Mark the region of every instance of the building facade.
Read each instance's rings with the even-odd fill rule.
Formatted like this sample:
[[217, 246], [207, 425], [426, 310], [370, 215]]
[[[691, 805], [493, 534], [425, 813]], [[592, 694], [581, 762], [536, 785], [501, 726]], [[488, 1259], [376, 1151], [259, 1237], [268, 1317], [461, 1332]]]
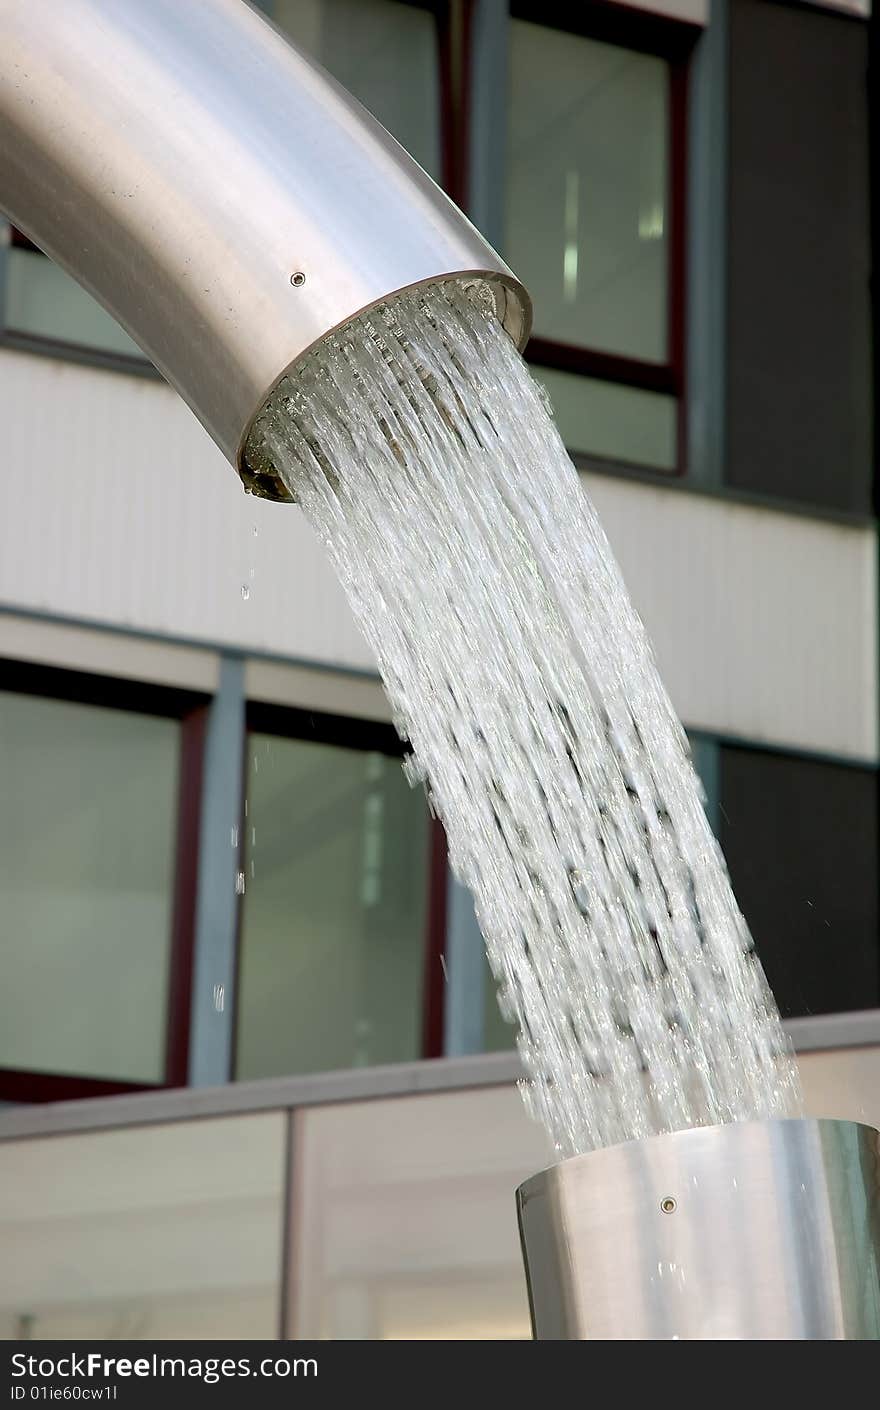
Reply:
[[[2, 1336], [520, 1336], [526, 1325], [510, 1192], [551, 1154], [519, 1108], [512, 1030], [501, 1020], [468, 897], [449, 874], [442, 831], [399, 770], [401, 751], [370, 654], [298, 509], [250, 499], [192, 416], [103, 309], [7, 223], [0, 246], [0, 407], [6, 456], [0, 487], [0, 773], [5, 801], [0, 852], [0, 1163], [13, 1193], [0, 1219], [11, 1275], [0, 1302]], [[878, 597], [873, 434], [870, 23], [865, 5], [659, 0], [651, 8], [510, 0], [267, 0], [261, 8], [359, 97], [471, 215], [532, 291], [537, 319], [527, 358], [546, 387], [587, 491], [594, 497], [693, 747], [710, 814], [769, 977], [800, 1049], [811, 1109], [880, 1120], [880, 940], [878, 936]]]

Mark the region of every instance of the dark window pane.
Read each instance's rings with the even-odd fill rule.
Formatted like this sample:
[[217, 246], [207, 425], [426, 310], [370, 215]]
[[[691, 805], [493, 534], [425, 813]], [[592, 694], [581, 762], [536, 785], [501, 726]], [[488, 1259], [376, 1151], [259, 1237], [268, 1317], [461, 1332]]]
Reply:
[[408, 1060], [420, 1056], [422, 985], [426, 912], [428, 819], [423, 794], [409, 788], [398, 760], [379, 753], [255, 734], [249, 739], [247, 846], [238, 1003], [237, 1077], [250, 1078]]
[[0, 917], [0, 1066], [110, 1079], [150, 1082], [163, 1081], [167, 983], [172, 909], [179, 725], [173, 720], [13, 693], [0, 693], [0, 893], [3, 902]]
[[869, 228], [867, 130], [867, 25], [804, 6], [790, 7], [758, 0], [732, 0], [730, 26], [730, 135], [728, 340], [728, 482], [740, 488], [851, 511], [870, 512], [872, 473], [869, 302]]
[[876, 771], [727, 746], [720, 750], [721, 842], [729, 864], [737, 897], [749, 923], [770, 982], [785, 1016], [871, 1008], [880, 1004], [880, 971], [878, 943], [878, 795]]
[[[876, 771], [734, 746], [718, 746], [709, 741], [711, 755], [719, 760], [708, 787], [721, 795], [712, 808], [738, 900], [748, 922], [770, 982], [785, 1017], [855, 1010], [880, 1006], [880, 912], [878, 908], [878, 792]], [[516, 1029], [506, 1024], [498, 1009], [495, 983], [487, 967], [484, 1024], [485, 1050], [513, 1049]]]

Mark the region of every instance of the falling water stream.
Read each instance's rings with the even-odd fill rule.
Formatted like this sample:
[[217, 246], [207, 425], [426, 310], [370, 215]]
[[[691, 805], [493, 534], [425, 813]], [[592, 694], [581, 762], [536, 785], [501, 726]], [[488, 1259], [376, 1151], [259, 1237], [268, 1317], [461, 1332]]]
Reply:
[[505, 333], [479, 299], [453, 283], [403, 296], [337, 333], [280, 385], [252, 435], [249, 458], [272, 460], [325, 545], [380, 667], [399, 732], [413, 748], [409, 768], [445, 825], [453, 870], [471, 890], [505, 1013], [517, 1023], [527, 1099], [563, 1154], [698, 1124], [799, 1114], [797, 1075], [774, 1003], [707, 819], [688, 747], [598, 519], [561, 442], [543, 394]]

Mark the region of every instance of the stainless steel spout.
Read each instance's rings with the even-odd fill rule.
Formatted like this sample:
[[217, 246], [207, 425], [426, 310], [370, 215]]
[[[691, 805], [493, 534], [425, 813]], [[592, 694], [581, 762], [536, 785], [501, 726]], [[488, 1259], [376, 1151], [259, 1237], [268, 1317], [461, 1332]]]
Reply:
[[864, 1125], [832, 1120], [772, 1120], [687, 1130], [612, 1147], [564, 1161], [523, 1183], [516, 1195], [535, 1338], [548, 1340], [679, 1339], [735, 1340], [880, 1339], [880, 1133]]
[[120, 322], [189, 405], [253, 491], [280, 500], [290, 497], [271, 469], [247, 465], [247, 433], [275, 385], [327, 333], [404, 289], [453, 278], [490, 291], [497, 316], [518, 345], [524, 345], [531, 324], [529, 298], [512, 273], [447, 197], [361, 105], [242, 0], [75, 0], [45, 6], [29, 0], [0, 0], [0, 210], [90, 291]]

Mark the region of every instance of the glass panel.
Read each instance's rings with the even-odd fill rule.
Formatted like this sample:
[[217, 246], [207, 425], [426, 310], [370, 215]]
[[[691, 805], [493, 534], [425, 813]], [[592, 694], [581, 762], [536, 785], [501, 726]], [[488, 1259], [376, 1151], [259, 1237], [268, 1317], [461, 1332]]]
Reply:
[[872, 309], [877, 279], [875, 186], [869, 170], [877, 158], [873, 100], [869, 102], [864, 75], [873, 67], [871, 26], [812, 6], [768, 5], [759, 0], [737, 0], [729, 6], [726, 191], [727, 210], [724, 356], [726, 441], [724, 481], [739, 490], [865, 516], [876, 514], [876, 339]]
[[427, 9], [393, 0], [275, 0], [273, 11], [275, 20], [297, 44], [313, 56], [399, 140], [421, 166], [439, 181], [441, 164], [437, 38], [435, 18]]
[[407, 1060], [420, 1055], [421, 1004], [428, 867], [428, 820], [423, 794], [409, 789], [398, 760], [382, 754], [254, 734], [250, 738], [246, 888], [243, 912], [238, 1005], [237, 1077], [250, 1078]]
[[311, 1108], [297, 1113], [291, 1239], [294, 1256], [290, 1337], [307, 1339], [416, 1340], [526, 1339], [531, 1336], [514, 1201], [516, 1184], [553, 1161], [549, 1140], [527, 1116], [515, 1086]]
[[3, 902], [0, 923], [0, 1066], [152, 1083], [163, 1078], [167, 979], [172, 902], [179, 726], [172, 720], [0, 691], [0, 893]]
[[736, 893], [784, 1017], [874, 1008], [880, 1005], [880, 969], [878, 895], [878, 799], [876, 770], [733, 746], [720, 747], [720, 835]]
[[278, 1335], [281, 1222], [286, 1114], [274, 1113], [0, 1144], [0, 1268], [0, 1338], [7, 1340], [131, 1340], [270, 1339]]
[[6, 323], [10, 330], [41, 337], [51, 338], [95, 349], [144, 358], [144, 354], [115, 321], [74, 279], [42, 253], [12, 246], [7, 252]]
[[667, 197], [668, 67], [664, 60], [516, 19], [511, 26], [508, 115], [505, 256], [529, 289], [534, 301], [536, 335], [651, 361], [666, 362], [668, 230]]
[[558, 427], [569, 451], [587, 454], [599, 459], [660, 470], [674, 471], [677, 466], [677, 402], [673, 397], [606, 381], [532, 365], [530, 370], [549, 394]]

